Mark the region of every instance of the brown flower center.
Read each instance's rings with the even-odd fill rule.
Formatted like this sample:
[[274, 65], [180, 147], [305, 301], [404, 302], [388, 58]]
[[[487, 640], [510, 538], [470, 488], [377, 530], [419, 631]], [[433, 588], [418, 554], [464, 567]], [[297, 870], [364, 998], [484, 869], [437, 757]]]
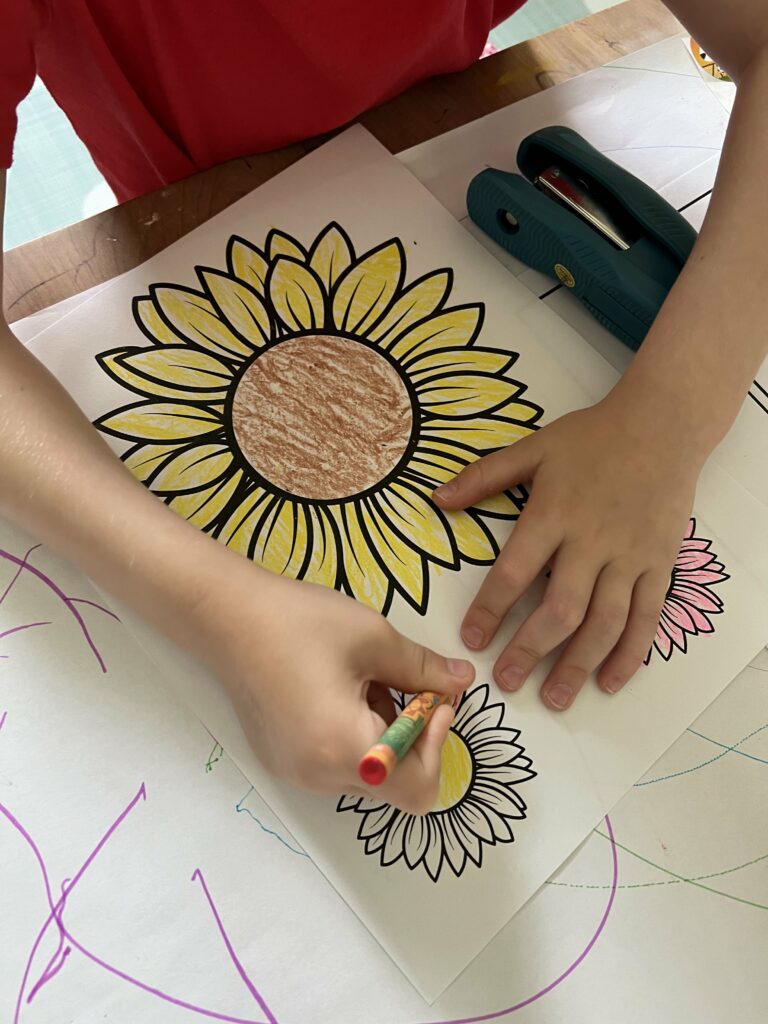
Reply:
[[330, 335], [313, 335], [288, 339], [259, 354], [240, 379], [232, 405], [233, 430], [242, 454], [261, 476], [278, 488], [302, 498], [333, 500], [349, 497], [373, 487], [396, 467], [408, 447], [412, 426], [412, 405], [404, 382], [392, 365], [372, 348], [353, 340]]

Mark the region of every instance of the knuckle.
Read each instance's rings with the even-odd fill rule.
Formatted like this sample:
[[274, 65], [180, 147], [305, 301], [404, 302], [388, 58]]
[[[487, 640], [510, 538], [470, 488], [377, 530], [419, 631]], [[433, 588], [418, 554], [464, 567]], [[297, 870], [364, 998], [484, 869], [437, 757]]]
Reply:
[[587, 667], [575, 662], [568, 662], [557, 669], [557, 679], [574, 686], [580, 686], [591, 672], [593, 667]]
[[582, 622], [584, 618], [584, 607], [572, 594], [554, 594], [546, 596], [543, 603], [549, 620], [556, 626], [569, 633], [573, 632]]
[[502, 585], [507, 589], [515, 592], [522, 588], [523, 584], [523, 580], [522, 575], [517, 565], [509, 559], [502, 558], [497, 561], [494, 571], [494, 574]]
[[590, 620], [596, 631], [602, 634], [617, 636], [622, 631], [627, 621], [627, 609], [619, 605], [605, 605], [595, 609], [590, 615]]
[[536, 664], [543, 656], [542, 652], [524, 643], [517, 642], [512, 648], [511, 646], [509, 652], [513, 657], [515, 662], [524, 661], [530, 664]]
[[645, 636], [652, 636], [655, 632], [658, 626], [661, 612], [661, 607], [652, 606], [638, 609], [633, 616], [633, 624], [639, 633]]

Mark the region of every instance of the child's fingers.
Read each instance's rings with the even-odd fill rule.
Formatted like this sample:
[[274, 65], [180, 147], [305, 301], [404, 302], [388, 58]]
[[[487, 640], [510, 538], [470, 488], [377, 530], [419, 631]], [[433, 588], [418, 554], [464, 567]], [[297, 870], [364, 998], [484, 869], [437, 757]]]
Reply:
[[627, 625], [618, 643], [598, 673], [598, 682], [601, 688], [610, 693], [618, 692], [646, 660], [655, 636], [669, 583], [669, 575], [661, 572], [649, 572], [640, 577], [634, 588]]
[[395, 806], [413, 814], [425, 814], [434, 807], [439, 788], [441, 757], [442, 749], [451, 727], [454, 715], [451, 705], [441, 705], [433, 713], [422, 734], [411, 749], [393, 770], [385, 783], [371, 791], [369, 795], [380, 797]]
[[462, 622], [461, 635], [466, 645], [473, 649], [483, 649], [491, 642], [506, 614], [533, 582], [557, 549], [562, 539], [562, 533], [556, 528], [529, 503], [495, 563], [486, 575]]
[[441, 507], [452, 510], [470, 507], [517, 484], [526, 483], [532, 479], [539, 461], [539, 452], [536, 434], [522, 439], [503, 449], [483, 457], [465, 467], [456, 477], [434, 490], [434, 498]]
[[585, 620], [561, 654], [541, 688], [542, 699], [553, 709], [562, 710], [570, 706], [592, 672], [612, 651], [626, 628], [634, 579], [631, 573], [617, 566], [607, 566], [598, 577]]

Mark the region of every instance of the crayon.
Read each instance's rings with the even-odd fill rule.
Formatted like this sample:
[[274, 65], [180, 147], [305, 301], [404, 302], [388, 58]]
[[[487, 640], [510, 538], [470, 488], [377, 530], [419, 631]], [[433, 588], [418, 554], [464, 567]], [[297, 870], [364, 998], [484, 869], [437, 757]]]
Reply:
[[442, 704], [452, 704], [455, 699], [451, 696], [427, 691], [414, 697], [382, 735], [376, 744], [370, 748], [359, 763], [359, 776], [364, 783], [374, 786], [382, 784], [388, 777], [396, 765], [405, 755], [421, 733], [435, 709]]

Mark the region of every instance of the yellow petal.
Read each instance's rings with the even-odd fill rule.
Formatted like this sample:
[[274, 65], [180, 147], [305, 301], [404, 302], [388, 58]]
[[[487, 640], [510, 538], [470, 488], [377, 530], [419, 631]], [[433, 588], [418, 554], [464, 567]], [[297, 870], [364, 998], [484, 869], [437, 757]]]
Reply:
[[176, 398], [188, 401], [204, 401], [223, 402], [233, 379], [232, 369], [208, 353], [187, 346], [171, 345], [160, 348], [116, 350], [100, 354], [97, 358], [103, 369], [121, 384], [140, 394], [165, 398]]
[[330, 521], [322, 508], [307, 506], [306, 510], [312, 527], [312, 549], [309, 563], [302, 577], [305, 581], [333, 588], [337, 585], [338, 561], [337, 541]]
[[343, 331], [364, 334], [387, 309], [400, 286], [403, 270], [403, 255], [400, 240], [394, 240], [375, 249], [347, 270], [338, 281], [333, 299], [333, 320], [337, 327]]
[[269, 293], [272, 304], [279, 318], [291, 330], [305, 330], [323, 328], [325, 321], [325, 307], [322, 289], [319, 281], [314, 273], [302, 264], [292, 259], [280, 257], [274, 264], [269, 279]]
[[199, 273], [223, 319], [227, 323], [255, 348], [261, 347], [272, 338], [273, 332], [269, 317], [261, 298], [251, 288], [227, 275], [214, 271], [206, 270]]
[[287, 256], [300, 262], [304, 262], [307, 254], [303, 248], [293, 238], [276, 230], [272, 230], [269, 235], [267, 241], [267, 254], [269, 263], [274, 263], [280, 256]]
[[426, 600], [426, 567], [424, 556], [418, 553], [395, 533], [374, 506], [365, 501], [360, 507], [359, 516], [363, 522], [378, 559], [386, 568], [396, 587], [419, 612], [424, 613]]
[[488, 564], [494, 561], [498, 553], [498, 547], [491, 536], [474, 517], [464, 510], [445, 511], [444, 514], [462, 557], [475, 563]]
[[309, 266], [316, 274], [328, 294], [338, 278], [350, 265], [355, 256], [350, 241], [338, 225], [331, 223], [318, 238], [312, 247], [309, 262]]
[[265, 283], [268, 271], [268, 264], [260, 250], [243, 239], [233, 236], [230, 240], [228, 247], [227, 260], [230, 271], [233, 275], [255, 290], [262, 297], [265, 293]]
[[509, 519], [514, 519], [518, 517], [520, 513], [522, 505], [522, 500], [514, 501], [506, 491], [502, 493], [488, 498], [475, 504], [473, 508], [485, 514], [490, 515], [496, 518]]
[[99, 429], [114, 436], [130, 440], [169, 441], [180, 441], [194, 438], [222, 428], [223, 422], [219, 413], [208, 407], [169, 403], [151, 403], [147, 402], [121, 408], [97, 420], [95, 424]]
[[[482, 564], [488, 564], [494, 560], [498, 554], [498, 545], [490, 533], [478, 519], [465, 510], [450, 511], [441, 510], [460, 553], [465, 559]], [[413, 486], [423, 494], [427, 500], [430, 500], [433, 487], [429, 484], [413, 481]], [[498, 508], [508, 508], [510, 503], [508, 497], [506, 502], [496, 503]], [[514, 517], [518, 514], [516, 507], [512, 505]], [[445, 479], [453, 478], [454, 473], [449, 473]], [[475, 506], [472, 511], [477, 511], [481, 506]], [[499, 496], [504, 499], [506, 495]]]
[[179, 341], [179, 336], [162, 317], [152, 297], [140, 297], [133, 300], [133, 310], [135, 319], [147, 337], [161, 344], [168, 344], [177, 345]]
[[519, 392], [519, 386], [516, 382], [494, 377], [469, 374], [458, 374], [443, 377], [416, 386], [419, 404], [428, 412], [441, 416], [469, 417], [496, 409], [511, 401]]
[[179, 495], [173, 498], [169, 504], [175, 512], [193, 524], [202, 529], [209, 527], [225, 510], [242, 480], [242, 471], [238, 470], [234, 474], [223, 481], [195, 493]]
[[233, 457], [228, 447], [222, 444], [196, 444], [184, 449], [168, 460], [151, 480], [151, 489], [156, 493], [178, 492], [198, 490], [211, 485], [227, 473], [232, 465]]
[[531, 424], [537, 420], [541, 412], [538, 408], [527, 403], [516, 402], [504, 408], [504, 417], [477, 417], [466, 421], [430, 419], [423, 424], [420, 431], [421, 439], [432, 448], [440, 448], [443, 443], [464, 446], [477, 451], [485, 451], [506, 446], [533, 432]]
[[418, 449], [408, 463], [407, 470], [408, 475], [417, 474], [432, 485], [432, 489], [454, 477], [471, 459], [467, 454], [462, 461], [443, 453], [431, 452]]
[[454, 568], [458, 566], [457, 553], [443, 515], [427, 498], [413, 487], [403, 483], [393, 483], [373, 498], [380, 516], [402, 537], [418, 551], [424, 553], [427, 557], [444, 565]]
[[414, 326], [395, 342], [390, 349], [393, 356], [409, 363], [412, 358], [422, 356], [437, 349], [469, 346], [479, 331], [482, 315], [482, 307], [477, 304], [451, 308]]
[[244, 498], [233, 511], [217, 535], [220, 541], [243, 556], [248, 557], [251, 549], [253, 535], [271, 502], [275, 502], [275, 496], [258, 487]]
[[142, 482], [146, 481], [158, 467], [174, 453], [178, 452], [179, 448], [178, 444], [145, 444], [134, 449], [122, 458], [123, 463], [136, 478]]
[[252, 551], [253, 560], [275, 574], [297, 578], [307, 561], [309, 538], [309, 531], [307, 517], [303, 506], [291, 500], [281, 499], [269, 511], [258, 531]]
[[446, 269], [438, 271], [412, 284], [393, 305], [381, 322], [376, 325], [369, 333], [370, 338], [379, 342], [382, 346], [387, 347], [392, 340], [398, 337], [418, 321], [433, 314], [443, 301], [450, 290], [452, 277], [451, 271]]
[[191, 289], [177, 288], [165, 286], [155, 286], [153, 290], [153, 296], [163, 315], [182, 339], [189, 340], [203, 349], [219, 355], [232, 356], [243, 358], [252, 354], [253, 348], [235, 335], [223, 321], [215, 307], [204, 295]]
[[[464, 347], [426, 353], [408, 363], [408, 374], [415, 381], [421, 381], [442, 373], [470, 373], [501, 374], [511, 365], [514, 360], [510, 353], [501, 352], [488, 349]], [[518, 393], [522, 390], [522, 386], [518, 384]]]
[[387, 575], [373, 556], [366, 537], [361, 528], [355, 504], [350, 502], [342, 506], [328, 506], [328, 512], [334, 516], [341, 539], [343, 554], [343, 582], [345, 590], [358, 600], [378, 611], [386, 609], [389, 603], [392, 587]]

